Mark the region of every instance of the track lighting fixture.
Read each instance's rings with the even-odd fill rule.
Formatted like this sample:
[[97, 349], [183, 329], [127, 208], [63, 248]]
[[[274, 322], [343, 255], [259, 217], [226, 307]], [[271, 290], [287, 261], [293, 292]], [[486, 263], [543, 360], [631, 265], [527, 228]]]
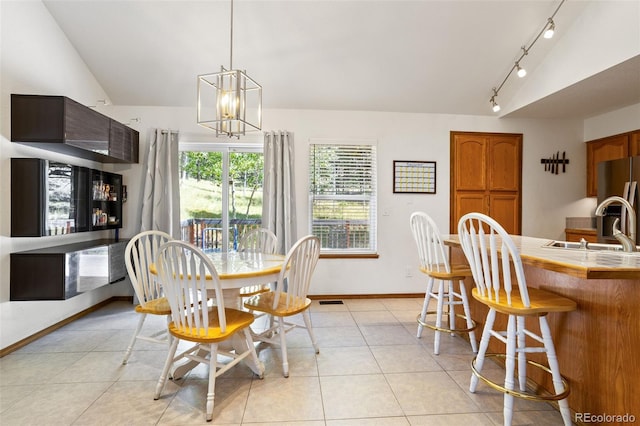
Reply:
[[496, 88], [493, 88], [494, 95], [491, 97], [490, 102], [491, 103], [493, 112], [499, 112], [500, 110], [500, 106], [495, 100], [498, 94]]
[[555, 23], [553, 19], [563, 4], [567, 0], [561, 0], [554, 12], [546, 21], [542, 29], [528, 46], [521, 46], [522, 52], [521, 54], [499, 86], [492, 88], [493, 94], [490, 98], [490, 102], [493, 112], [500, 112], [500, 107], [496, 100], [499, 92], [515, 70], [517, 75], [521, 78], [526, 76], [527, 72], [520, 64], [521, 60], [528, 54], [530, 50], [541, 36], [544, 36], [544, 38], [549, 39], [553, 37], [555, 29]]
[[545, 39], [549, 39], [553, 37], [555, 30], [555, 26], [554, 22], [552, 18], [549, 18], [548, 21], [548, 26], [543, 36]]

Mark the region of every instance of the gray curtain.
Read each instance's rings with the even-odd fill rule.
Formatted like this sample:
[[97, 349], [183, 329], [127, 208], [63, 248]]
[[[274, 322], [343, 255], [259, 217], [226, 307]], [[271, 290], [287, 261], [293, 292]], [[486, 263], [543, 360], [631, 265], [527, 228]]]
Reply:
[[181, 236], [180, 221], [180, 205], [178, 164], [179, 160], [178, 131], [156, 129], [151, 132], [148, 153], [145, 164], [146, 170], [143, 189], [141, 220], [141, 231], [152, 230], [162, 230], [178, 240]]
[[277, 253], [285, 254], [297, 241], [294, 175], [294, 161], [293, 134], [284, 131], [266, 132], [264, 136], [264, 174], [263, 197], [262, 226], [274, 232], [278, 239]]

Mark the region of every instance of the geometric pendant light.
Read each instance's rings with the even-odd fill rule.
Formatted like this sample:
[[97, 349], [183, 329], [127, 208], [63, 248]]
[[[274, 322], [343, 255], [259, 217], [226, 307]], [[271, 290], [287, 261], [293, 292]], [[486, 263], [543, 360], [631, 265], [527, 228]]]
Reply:
[[239, 137], [249, 131], [261, 131], [262, 101], [262, 87], [247, 75], [244, 70], [233, 70], [233, 0], [231, 0], [230, 49], [230, 66], [228, 70], [221, 66], [221, 72], [199, 75], [197, 81], [197, 123], [215, 131], [217, 136], [222, 135]]

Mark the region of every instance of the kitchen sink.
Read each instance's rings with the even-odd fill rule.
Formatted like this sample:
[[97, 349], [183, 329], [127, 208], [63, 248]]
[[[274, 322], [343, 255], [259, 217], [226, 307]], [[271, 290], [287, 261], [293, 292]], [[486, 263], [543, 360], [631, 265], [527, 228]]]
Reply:
[[596, 251], [602, 251], [623, 252], [623, 247], [619, 244], [589, 243], [579, 242], [557, 241], [551, 241], [541, 247], [546, 248], [562, 249], [571, 250]]

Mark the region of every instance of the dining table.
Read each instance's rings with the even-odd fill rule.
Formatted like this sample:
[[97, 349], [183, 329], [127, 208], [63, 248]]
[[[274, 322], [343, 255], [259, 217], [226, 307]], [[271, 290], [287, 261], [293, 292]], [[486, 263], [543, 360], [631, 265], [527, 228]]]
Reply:
[[[225, 306], [242, 309], [242, 300], [240, 296], [240, 289], [244, 287], [262, 285], [277, 281], [285, 259], [285, 255], [254, 252], [225, 252], [213, 251], [205, 253], [215, 267], [224, 295]], [[182, 377], [199, 364], [193, 360], [175, 365], [171, 373], [174, 380]], [[231, 346], [239, 353], [247, 349], [245, 340], [236, 335], [231, 338]], [[255, 373], [260, 375], [263, 370], [262, 366], [255, 365], [252, 359], [248, 357], [243, 362]], [[153, 274], [158, 274], [155, 265], [151, 263], [149, 271]], [[211, 280], [211, 290], [213, 290], [213, 280]]]

